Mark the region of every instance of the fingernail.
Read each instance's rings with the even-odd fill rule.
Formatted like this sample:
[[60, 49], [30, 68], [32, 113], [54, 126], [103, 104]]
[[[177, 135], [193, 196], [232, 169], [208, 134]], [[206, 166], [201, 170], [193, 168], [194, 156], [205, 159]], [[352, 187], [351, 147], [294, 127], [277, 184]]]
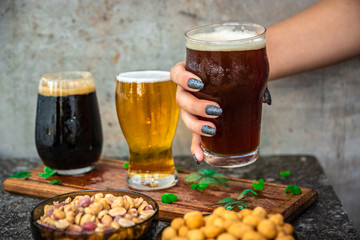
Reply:
[[218, 116], [222, 115], [222, 109], [216, 106], [210, 105], [205, 108], [205, 112], [207, 115]]
[[208, 135], [212, 135], [212, 136], [216, 134], [216, 129], [211, 127], [212, 126], [204, 125], [201, 127], [201, 132]]
[[193, 155], [193, 159], [197, 164], [201, 164], [200, 163], [197, 159], [194, 153]]
[[267, 104], [270, 105], [271, 105], [272, 102], [270, 93], [267, 87], [266, 88], [264, 92], [264, 98]]
[[192, 78], [188, 80], [187, 84], [189, 88], [195, 89], [199, 90], [197, 89], [203, 89], [204, 85], [203, 82], [200, 81], [200, 80], [193, 78]]

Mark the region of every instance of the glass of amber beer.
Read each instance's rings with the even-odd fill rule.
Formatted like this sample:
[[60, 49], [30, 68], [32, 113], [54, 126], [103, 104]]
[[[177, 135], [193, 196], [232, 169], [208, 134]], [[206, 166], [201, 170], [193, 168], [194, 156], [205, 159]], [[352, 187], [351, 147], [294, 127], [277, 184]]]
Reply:
[[127, 141], [129, 148], [129, 165], [127, 179], [128, 186], [134, 189], [141, 190], [154, 190], [172, 187], [176, 184], [178, 177], [174, 164], [172, 153], [172, 141], [176, 130], [179, 112], [179, 109], [176, 103], [176, 85], [170, 79], [170, 73], [165, 71], [138, 71], [122, 73], [117, 75], [116, 88], [116, 106], [118, 118], [122, 131]]
[[195, 27], [185, 32], [186, 44], [186, 69], [200, 77], [204, 84], [204, 88], [200, 92], [193, 93], [196, 97], [217, 102], [223, 110], [222, 115], [214, 119], [205, 119], [213, 122], [216, 127], [216, 135], [212, 137], [202, 136], [201, 141], [205, 156], [205, 161], [210, 164], [221, 167], [239, 167], [247, 165], [256, 161], [259, 155], [260, 132], [262, 109], [262, 99], [267, 82], [269, 69], [265, 45], [265, 28], [257, 24], [249, 23], [222, 23]]
[[35, 134], [36, 145], [38, 153], [44, 164], [54, 170], [59, 174], [67, 175], [80, 174], [90, 171], [93, 169], [100, 156], [103, 142], [100, 116], [94, 82], [92, 74], [88, 72], [59, 72], [45, 74], [41, 76], [38, 93]]

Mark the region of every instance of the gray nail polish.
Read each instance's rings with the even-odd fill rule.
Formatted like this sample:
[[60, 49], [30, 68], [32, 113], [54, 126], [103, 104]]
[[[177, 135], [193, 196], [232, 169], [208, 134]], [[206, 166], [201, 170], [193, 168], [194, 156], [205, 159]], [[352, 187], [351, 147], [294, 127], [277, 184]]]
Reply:
[[201, 164], [200, 163], [197, 159], [194, 153], [193, 155], [193, 159], [197, 164]]
[[267, 86], [264, 92], [264, 98], [267, 104], [270, 105], [271, 105], [272, 101], [271, 97], [270, 92], [268, 89], [268, 88]]
[[222, 109], [216, 106], [210, 105], [205, 108], [205, 112], [207, 115], [218, 116], [222, 115]]
[[202, 81], [201, 83], [201, 81], [197, 79], [192, 78], [188, 80], [187, 84], [189, 88], [196, 89], [203, 89], [204, 85]]
[[211, 127], [207, 125], [203, 125], [201, 128], [201, 132], [208, 135], [215, 135], [216, 133], [216, 129]]

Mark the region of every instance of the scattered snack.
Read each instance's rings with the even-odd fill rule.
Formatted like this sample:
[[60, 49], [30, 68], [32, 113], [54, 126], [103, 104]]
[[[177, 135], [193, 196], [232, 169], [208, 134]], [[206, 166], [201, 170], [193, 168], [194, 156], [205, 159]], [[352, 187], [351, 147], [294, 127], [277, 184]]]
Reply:
[[92, 231], [99, 232], [112, 229], [117, 229], [131, 227], [148, 219], [155, 214], [154, 208], [141, 198], [142, 197], [134, 199], [127, 195], [117, 197], [111, 194], [98, 193], [91, 197], [87, 195], [81, 196], [77, 196], [72, 200], [69, 196], [65, 201], [61, 202], [54, 201], [52, 205], [45, 205], [44, 210], [44, 215], [36, 222], [42, 225], [55, 229], [65, 230], [71, 232], [75, 232]]
[[288, 223], [284, 223], [284, 217], [280, 214], [267, 214], [265, 210], [261, 207], [257, 207], [252, 210], [248, 209], [244, 209], [238, 212], [227, 210], [223, 207], [217, 207], [211, 215], [204, 216], [198, 211], [186, 213], [183, 218], [177, 218], [173, 219], [169, 227], [165, 228], [162, 234], [162, 240], [183, 240], [187, 239], [192, 240], [203, 240], [207, 239], [228, 240], [267, 240], [271, 239], [278, 240], [296, 240], [293, 236], [293, 229], [292, 225]]

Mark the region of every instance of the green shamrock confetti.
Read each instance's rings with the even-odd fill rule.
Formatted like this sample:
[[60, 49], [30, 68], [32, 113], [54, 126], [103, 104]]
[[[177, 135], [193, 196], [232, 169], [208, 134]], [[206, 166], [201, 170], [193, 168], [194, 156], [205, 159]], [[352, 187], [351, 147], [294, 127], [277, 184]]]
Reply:
[[280, 176], [283, 177], [288, 177], [290, 175], [290, 171], [282, 171], [281, 173], [280, 171]]
[[264, 181], [261, 177], [261, 179], [259, 179], [258, 183], [255, 182], [251, 184], [253, 185], [255, 191], [262, 191], [264, 187]]
[[288, 185], [285, 190], [285, 193], [289, 192], [293, 194], [298, 195], [302, 193], [302, 191], [300, 187], [293, 185]]
[[48, 167], [44, 167], [44, 173], [39, 173], [39, 175], [43, 178], [47, 178], [57, 173], [55, 172], [57, 171], [54, 171]]
[[20, 171], [22, 172], [17, 172], [9, 177], [11, 178], [15, 178], [19, 179], [29, 177], [31, 176], [31, 173], [28, 171]]
[[163, 203], [167, 203], [169, 204], [178, 200], [178, 197], [174, 194], [163, 194], [161, 197], [161, 202]]
[[62, 181], [58, 180], [54, 180], [47, 183], [52, 185], [56, 184], [62, 184]]

